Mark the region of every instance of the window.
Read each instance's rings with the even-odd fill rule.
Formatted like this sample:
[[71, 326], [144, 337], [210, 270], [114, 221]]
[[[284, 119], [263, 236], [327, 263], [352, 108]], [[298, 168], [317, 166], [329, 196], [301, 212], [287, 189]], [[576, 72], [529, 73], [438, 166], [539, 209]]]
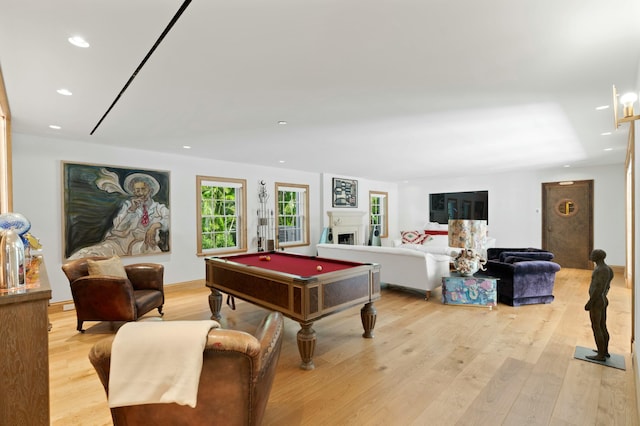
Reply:
[[246, 229], [246, 180], [211, 177], [197, 176], [197, 190], [199, 198], [199, 205], [197, 222], [198, 230], [198, 254], [216, 254], [246, 251], [247, 244]]
[[282, 247], [288, 247], [305, 245], [309, 245], [309, 219], [308, 215], [309, 203], [309, 189], [308, 185], [302, 185], [282, 183], [276, 183], [277, 203], [276, 207], [277, 225], [278, 245]]
[[370, 205], [370, 226], [372, 230], [376, 226], [380, 232], [380, 237], [384, 238], [388, 237], [388, 218], [387, 220], [388, 212], [388, 193], [385, 192], [369, 191]]

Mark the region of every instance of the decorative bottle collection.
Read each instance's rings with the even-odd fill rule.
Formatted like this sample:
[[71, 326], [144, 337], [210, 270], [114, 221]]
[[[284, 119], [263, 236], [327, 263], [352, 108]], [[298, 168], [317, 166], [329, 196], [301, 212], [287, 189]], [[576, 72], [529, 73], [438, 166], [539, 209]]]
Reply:
[[2, 235], [0, 239], [0, 289], [13, 290], [19, 290], [25, 286], [25, 256], [24, 245], [20, 237], [17, 232], [11, 229], [2, 230]]
[[27, 234], [32, 225], [26, 217], [18, 213], [9, 213], [0, 214], [0, 290], [15, 292], [21, 292], [26, 290], [26, 252], [29, 244], [26, 238]]

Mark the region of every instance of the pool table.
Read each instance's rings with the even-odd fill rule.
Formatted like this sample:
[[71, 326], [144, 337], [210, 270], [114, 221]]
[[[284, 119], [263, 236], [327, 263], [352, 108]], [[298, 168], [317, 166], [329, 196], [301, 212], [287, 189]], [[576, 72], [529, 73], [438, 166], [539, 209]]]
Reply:
[[298, 349], [302, 360], [301, 368], [307, 370], [314, 369], [313, 357], [316, 343], [316, 334], [312, 327], [314, 322], [333, 313], [360, 304], [365, 304], [361, 310], [361, 319], [364, 330], [363, 337], [372, 339], [377, 313], [374, 306], [374, 301], [380, 298], [380, 266], [376, 264], [368, 264], [295, 254], [279, 251], [271, 251], [227, 256], [206, 258], [206, 286], [210, 288], [209, 303], [213, 319], [220, 319], [220, 312], [222, 305], [222, 292], [268, 309], [280, 312], [284, 315], [300, 323], [301, 327], [297, 334]]

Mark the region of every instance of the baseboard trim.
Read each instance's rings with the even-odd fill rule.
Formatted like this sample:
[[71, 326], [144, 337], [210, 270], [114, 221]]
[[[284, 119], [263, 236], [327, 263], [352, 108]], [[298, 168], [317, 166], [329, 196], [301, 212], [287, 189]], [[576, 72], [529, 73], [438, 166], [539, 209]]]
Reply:
[[[165, 285], [164, 289], [165, 293], [171, 293], [180, 290], [197, 289], [205, 287], [205, 280], [203, 279], [188, 281]], [[72, 310], [74, 310], [73, 301], [68, 299], [67, 301], [60, 301], [51, 303], [48, 308], [48, 314], [60, 313]]]
[[206, 284], [205, 279], [201, 279], [197, 280], [194, 280], [165, 285], [165, 293], [169, 293], [174, 292], [180, 290], [204, 288]]
[[625, 266], [615, 265], [609, 265], [615, 274], [619, 274], [624, 275], [625, 273]]

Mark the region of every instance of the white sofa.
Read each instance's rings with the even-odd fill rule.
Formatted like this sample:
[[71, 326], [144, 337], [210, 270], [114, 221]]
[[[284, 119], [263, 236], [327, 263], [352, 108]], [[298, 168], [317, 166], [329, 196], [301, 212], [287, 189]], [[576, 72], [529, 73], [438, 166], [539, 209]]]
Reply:
[[397, 248], [402, 248], [423, 251], [421, 252], [430, 253], [436, 255], [444, 255], [451, 256], [452, 251], [458, 253], [461, 249], [448, 246], [448, 235], [431, 235], [429, 238], [419, 244], [409, 243], [403, 243], [402, 239], [397, 239], [393, 240], [393, 246]]
[[443, 276], [449, 276], [449, 256], [435, 255], [411, 249], [374, 246], [331, 244], [317, 244], [318, 256], [323, 257], [365, 263], [376, 263], [380, 265], [380, 281], [384, 283], [424, 291], [427, 301], [433, 289], [441, 286]]
[[[448, 235], [430, 235], [430, 237], [419, 244], [403, 243], [401, 239], [396, 239], [392, 241], [394, 247], [421, 251], [426, 253], [430, 253], [436, 255], [444, 255], [451, 256], [452, 253], [458, 253], [463, 249], [455, 247], [450, 247], [448, 244]], [[487, 249], [495, 247], [496, 242], [495, 238], [488, 237], [486, 244], [480, 251], [481, 256], [486, 259], [487, 257]]]

